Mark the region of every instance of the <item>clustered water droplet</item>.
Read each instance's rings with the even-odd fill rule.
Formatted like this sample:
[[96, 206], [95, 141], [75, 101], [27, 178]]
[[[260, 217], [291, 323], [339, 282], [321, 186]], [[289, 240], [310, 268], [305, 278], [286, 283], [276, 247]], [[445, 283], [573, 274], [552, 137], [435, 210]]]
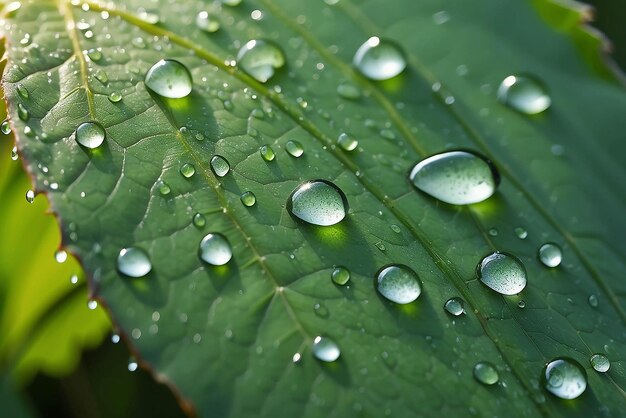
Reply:
[[307, 223], [322, 226], [328, 226], [337, 224], [345, 218], [348, 206], [347, 200], [344, 193], [337, 186], [330, 182], [325, 180], [312, 180], [299, 185], [292, 193], [288, 201], [288, 209], [291, 214], [297, 218]]

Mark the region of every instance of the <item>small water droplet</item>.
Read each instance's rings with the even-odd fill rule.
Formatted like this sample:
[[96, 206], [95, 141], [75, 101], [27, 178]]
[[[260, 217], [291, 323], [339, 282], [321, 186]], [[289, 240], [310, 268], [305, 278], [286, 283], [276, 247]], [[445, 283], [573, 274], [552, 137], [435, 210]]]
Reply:
[[272, 42], [264, 40], [251, 40], [244, 45], [239, 51], [237, 57], [237, 62], [241, 69], [250, 75], [258, 81], [264, 83], [270, 79], [274, 74], [276, 70], [284, 66], [285, 62], [285, 58], [281, 49]]
[[588, 302], [590, 306], [595, 308], [598, 307], [598, 299], [596, 295], [593, 294], [588, 297]]
[[77, 143], [85, 147], [90, 149], [94, 149], [100, 146], [104, 141], [106, 137], [106, 133], [104, 128], [100, 124], [96, 122], [86, 122], [79, 125], [75, 132], [74, 136]]
[[585, 390], [587, 385], [587, 377], [585, 371], [577, 361], [570, 358], [561, 357], [550, 361], [545, 367], [541, 376], [544, 387], [551, 393], [556, 396], [563, 399], [574, 399], [581, 395]]
[[346, 99], [353, 100], [358, 100], [361, 96], [361, 90], [356, 86], [352, 84], [347, 83], [343, 83], [338, 85], [337, 89], [337, 93], [342, 97]]
[[393, 232], [397, 233], [401, 233], [401, 229], [398, 225], [394, 224], [391, 224], [390, 227]]
[[160, 194], [163, 196], [170, 194], [171, 190], [170, 186], [163, 180], [158, 180], [156, 184], [156, 187]]
[[498, 382], [499, 378], [498, 372], [494, 365], [488, 362], [479, 362], [474, 366], [473, 373], [475, 378], [481, 383], [488, 385], [492, 385]]
[[16, 146], [14, 146], [11, 151], [11, 160], [15, 161], [17, 160], [19, 156], [18, 151]]
[[331, 278], [333, 282], [337, 284], [342, 286], [347, 284], [351, 277], [350, 272], [347, 268], [341, 266], [337, 266], [339, 267], [334, 268], [331, 273]]
[[11, 133], [11, 128], [8, 119], [5, 119], [0, 126], [0, 132], [5, 135], [7, 135]]
[[499, 183], [499, 176], [495, 167], [489, 160], [475, 153], [463, 151], [452, 151], [434, 155], [423, 160], [416, 164], [412, 170], [409, 177], [414, 186], [418, 189], [444, 202], [457, 205], [464, 205], [482, 202], [494, 194]]
[[29, 112], [23, 104], [20, 103], [19, 102], [17, 111], [19, 119], [26, 122], [29, 118], [30, 116]]
[[222, 234], [216, 233], [209, 233], [201, 240], [199, 248], [199, 253], [202, 260], [211, 265], [220, 266], [229, 262], [232, 257], [232, 249], [227, 239]]
[[353, 59], [353, 65], [366, 77], [373, 80], [386, 80], [394, 77], [401, 73], [406, 67], [406, 60], [404, 54], [398, 45], [391, 41], [381, 39], [375, 36], [370, 38], [363, 44], [358, 49]]
[[142, 249], [134, 247], [127, 248], [124, 248], [120, 250], [117, 260], [117, 268], [119, 272], [126, 276], [136, 278], [146, 276], [152, 269], [152, 264], [147, 254]]
[[347, 151], [351, 151], [355, 149], [358, 145], [358, 140], [354, 137], [351, 135], [347, 133], [341, 133], [337, 139], [337, 143], [343, 150]]
[[484, 257], [478, 265], [477, 270], [478, 277], [483, 284], [495, 291], [504, 295], [514, 295], [519, 293], [525, 288], [527, 281], [527, 276], [525, 268], [521, 261], [516, 257], [510, 254], [502, 252], [495, 252]]
[[73, 284], [77, 284], [79, 279], [77, 275], [75, 274], [70, 276], [70, 283]]
[[196, 26], [201, 30], [208, 33], [212, 33], [217, 31], [220, 27], [220, 23], [215, 16], [211, 15], [206, 11], [200, 11], [196, 17]]
[[94, 310], [98, 307], [98, 303], [97, 301], [92, 299], [88, 301], [87, 306], [89, 310]]
[[87, 55], [90, 59], [91, 61], [96, 62], [101, 60], [103, 56], [100, 50], [95, 48], [94, 49], [90, 49], [87, 51]]
[[210, 163], [211, 168], [214, 174], [219, 177], [223, 177], [227, 175], [230, 170], [230, 166], [227, 160], [223, 157], [219, 155], [216, 155], [211, 158]]
[[259, 149], [260, 154], [265, 161], [273, 161], [275, 158], [275, 154], [273, 150], [270, 145], [262, 145]]
[[63, 263], [67, 260], [68, 256], [67, 252], [63, 250], [57, 250], [54, 255], [54, 257], [57, 263]]
[[169, 59], [162, 59], [153, 65], [147, 72], [144, 80], [146, 87], [162, 97], [177, 99], [185, 97], [191, 93], [192, 89], [192, 76], [188, 69], [181, 63], [175, 60]]
[[539, 259], [545, 266], [550, 267], [556, 267], [560, 265], [562, 260], [562, 252], [559, 246], [553, 243], [546, 243], [541, 246], [538, 251], [538, 255]]
[[421, 295], [421, 286], [417, 275], [412, 269], [407, 266], [398, 264], [392, 264], [382, 268], [377, 274], [375, 285], [379, 293], [387, 299], [398, 304], [407, 304], [416, 300]]
[[301, 143], [297, 141], [291, 140], [286, 142], [285, 148], [288, 153], [292, 156], [296, 158], [298, 158], [303, 155], [304, 151], [304, 149]]
[[319, 303], [316, 303], [313, 308], [314, 312], [317, 316], [325, 318], [329, 316], [329, 310], [323, 305]]
[[250, 191], [245, 191], [240, 197], [240, 199], [243, 205], [247, 207], [251, 207], [255, 205], [256, 201], [256, 197], [254, 193]]
[[459, 316], [465, 313], [464, 306], [464, 302], [462, 298], [456, 297], [452, 297], [446, 301], [444, 305], [444, 309], [450, 314], [455, 316]]
[[158, 14], [155, 11], [143, 9], [139, 9], [138, 12], [138, 17], [145, 22], [151, 24], [155, 24], [159, 23], [160, 19]]
[[99, 69], [95, 72], [94, 77], [103, 84], [107, 84], [109, 80], [108, 77], [107, 73], [102, 69]]
[[180, 167], [180, 172], [185, 178], [189, 178], [193, 176], [195, 173], [195, 168], [192, 164], [186, 163]]
[[26, 100], [29, 99], [29, 93], [27, 89], [24, 85], [20, 84], [18, 84], [17, 87], [18, 94], [24, 99]]
[[495, 228], [490, 228], [488, 232], [490, 236], [498, 236], [499, 233], [497, 229]]
[[193, 217], [192, 219], [193, 223], [196, 227], [201, 228], [205, 226], [206, 222], [205, 216], [199, 213], [196, 213]]
[[522, 240], [527, 238], [528, 234], [528, 233], [524, 228], [520, 227], [516, 227], [514, 231], [517, 237]]
[[497, 96], [499, 101], [524, 114], [532, 115], [540, 113], [546, 110], [551, 105], [551, 100], [543, 83], [531, 76], [525, 75], [510, 75], [503, 80], [498, 89]]
[[295, 189], [288, 200], [287, 207], [289, 212], [294, 216], [310, 224], [324, 226], [328, 226], [336, 224], [345, 218], [347, 211], [348, 203], [344, 193], [337, 186], [330, 182], [323, 180], [312, 180], [302, 184]]
[[127, 367], [128, 371], [132, 372], [136, 371], [138, 367], [138, 363], [136, 361], [132, 360], [128, 363]]
[[384, 243], [381, 241], [377, 241], [375, 244], [375, 245], [378, 249], [379, 250], [384, 252], [385, 250], [386, 252], [386, 247]]
[[292, 358], [292, 362], [295, 364], [299, 364], [302, 358], [301, 354], [299, 353], [295, 353]]
[[608, 358], [602, 354], [598, 353], [597, 354], [593, 354], [590, 358], [590, 362], [593, 368], [598, 372], [604, 373], [608, 371], [610, 367], [610, 362]]
[[33, 203], [35, 198], [35, 194], [33, 190], [28, 190], [26, 193], [26, 201], [29, 203]]
[[337, 360], [340, 356], [341, 352], [337, 344], [332, 340], [326, 337], [318, 336], [314, 340], [312, 347], [312, 352], [315, 357], [320, 360], [324, 362], [333, 362]]
[[524, 309], [526, 306], [526, 302], [524, 300], [520, 300], [517, 305], [520, 309]]
[[117, 344], [119, 343], [121, 339], [119, 335], [117, 334], [113, 334], [111, 337], [111, 341], [113, 344]]
[[121, 101], [123, 97], [121, 93], [117, 92], [111, 92], [108, 96], [109, 101], [113, 103], [117, 103]]

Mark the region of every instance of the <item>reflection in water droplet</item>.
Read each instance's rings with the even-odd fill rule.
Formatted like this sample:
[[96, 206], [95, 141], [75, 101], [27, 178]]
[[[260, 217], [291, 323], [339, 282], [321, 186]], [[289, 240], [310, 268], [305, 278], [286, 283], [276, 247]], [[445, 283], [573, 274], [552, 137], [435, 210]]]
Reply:
[[559, 246], [555, 244], [551, 243], [546, 243], [541, 246], [538, 251], [538, 255], [539, 259], [545, 266], [550, 267], [556, 267], [561, 264], [562, 258], [562, 252]]
[[104, 128], [100, 124], [96, 122], [86, 122], [79, 125], [74, 134], [76, 142], [85, 147], [90, 149], [94, 149], [100, 146], [104, 142], [106, 135]]
[[339, 357], [341, 353], [340, 349], [335, 342], [330, 339], [326, 337], [317, 336], [314, 340], [312, 348], [312, 352], [315, 357], [320, 360], [324, 362], [331, 362], [336, 361]]
[[363, 44], [358, 49], [353, 59], [353, 65], [365, 76], [373, 80], [386, 80], [394, 77], [401, 73], [406, 67], [406, 60], [402, 51], [399, 46], [392, 42], [387, 40], [382, 40], [375, 36], [370, 38]]
[[498, 89], [497, 96], [499, 101], [522, 113], [530, 115], [541, 113], [547, 109], [551, 104], [551, 100], [544, 85], [538, 80], [531, 76], [524, 75], [520, 76], [510, 75], [503, 80]]
[[347, 151], [351, 151], [355, 149], [358, 145], [358, 140], [354, 137], [351, 135], [347, 133], [341, 133], [337, 139], [337, 143], [343, 150]]
[[465, 313], [464, 306], [464, 302], [462, 298], [456, 297], [452, 297], [445, 302], [444, 307], [445, 310], [452, 315], [459, 316]]
[[181, 63], [177, 61], [169, 59], [162, 59], [153, 65], [147, 72], [144, 80], [146, 87], [163, 97], [176, 99], [186, 97], [192, 90], [192, 77], [188, 69]]
[[160, 194], [163, 196], [170, 194], [171, 190], [170, 186], [164, 181], [162, 180], [158, 180], [156, 184], [156, 187]]
[[347, 211], [348, 203], [344, 193], [334, 184], [324, 180], [314, 180], [304, 183], [297, 187], [292, 193], [287, 203], [287, 210], [294, 216], [306, 222], [314, 225], [327, 226], [336, 224], [345, 218]]
[[117, 268], [119, 272], [129, 277], [138, 278], [146, 275], [152, 270], [152, 264], [147, 254], [141, 249], [134, 247], [127, 248], [123, 248], [119, 253], [117, 260]]
[[68, 256], [67, 252], [63, 250], [57, 250], [54, 255], [55, 261], [58, 263], [63, 263], [67, 260]]
[[270, 145], [262, 145], [259, 149], [259, 151], [262, 157], [265, 161], [273, 161], [275, 158], [275, 154], [273, 150]]
[[33, 203], [35, 198], [35, 194], [33, 190], [28, 190], [26, 193], [25, 198], [26, 196], [26, 201], [29, 203]]
[[516, 257], [510, 254], [502, 252], [495, 252], [488, 255], [482, 259], [477, 268], [478, 277], [482, 283], [498, 293], [505, 295], [514, 295], [519, 293], [525, 288], [527, 281], [527, 276], [525, 268], [521, 261]]
[[220, 27], [219, 22], [216, 17], [211, 15], [205, 11], [200, 11], [196, 17], [196, 25], [199, 29], [204, 31], [208, 33], [212, 33], [217, 31]]
[[254, 193], [250, 191], [245, 191], [240, 197], [240, 199], [243, 205], [247, 207], [251, 207], [255, 205], [256, 201], [256, 197]]
[[240, 68], [258, 81], [264, 83], [270, 79], [274, 74], [276, 70], [284, 66], [285, 62], [285, 58], [281, 49], [272, 42], [264, 40], [251, 40], [244, 45], [239, 51], [237, 57], [237, 63]]
[[488, 362], [479, 362], [474, 366], [473, 373], [475, 378], [481, 383], [488, 385], [492, 385], [498, 382], [499, 378], [498, 372], [494, 365]]
[[198, 213], [196, 213], [193, 217], [192, 222], [193, 220], [193, 224], [197, 227], [200, 228], [204, 227], [206, 223], [206, 219], [205, 218], [202, 214]]
[[415, 165], [410, 174], [410, 180], [416, 188], [444, 202], [459, 205], [464, 205], [481, 202], [493, 195], [499, 183], [499, 174], [491, 162], [478, 154], [464, 151], [450, 151], [428, 157]]
[[219, 177], [223, 177], [227, 175], [230, 170], [230, 166], [227, 160], [223, 157], [219, 155], [216, 155], [211, 158], [210, 163], [211, 168], [214, 174]]
[[108, 97], [109, 101], [113, 103], [117, 103], [121, 101], [123, 97], [122, 96], [119, 92], [113, 92], [108, 95]]
[[406, 304], [414, 301], [421, 295], [421, 286], [417, 274], [407, 266], [398, 264], [393, 264], [384, 267], [378, 272], [375, 284], [379, 293], [387, 299], [398, 304]]
[[341, 266], [335, 267], [331, 273], [331, 278], [333, 282], [339, 285], [345, 285], [350, 279], [350, 272], [347, 268]]
[[347, 83], [343, 83], [337, 86], [337, 93], [342, 97], [346, 99], [353, 100], [358, 100], [361, 96], [361, 90], [357, 87], [351, 84]]
[[204, 237], [200, 243], [199, 252], [201, 259], [207, 263], [212, 265], [219, 266], [223, 265], [229, 262], [232, 257], [232, 250], [227, 238], [218, 233], [209, 233]]
[[557, 358], [549, 362], [544, 369], [541, 377], [544, 387], [555, 396], [564, 399], [574, 399], [581, 395], [585, 390], [587, 385], [587, 377], [585, 372], [581, 365], [574, 359], [561, 357], [563, 358]]
[[528, 235], [527, 231], [524, 228], [520, 227], [516, 227], [514, 231], [516, 235], [519, 239], [526, 239]]
[[119, 335], [117, 334], [113, 334], [111, 337], [111, 341], [114, 345], [115, 344], [119, 343], [121, 339]]
[[598, 372], [604, 373], [608, 371], [610, 367], [610, 362], [608, 358], [602, 354], [598, 353], [597, 354], [593, 354], [590, 358], [590, 362], [593, 368]]
[[186, 163], [182, 165], [180, 169], [180, 173], [186, 178], [188, 178], [192, 177], [195, 173], [195, 168], [192, 164]]
[[8, 119], [5, 119], [0, 126], [0, 131], [2, 134], [7, 135], [11, 133], [11, 130], [10, 125]]
[[301, 143], [297, 141], [296, 141], [291, 140], [286, 143], [285, 148], [288, 153], [292, 156], [298, 158], [303, 155], [304, 151], [304, 149]]

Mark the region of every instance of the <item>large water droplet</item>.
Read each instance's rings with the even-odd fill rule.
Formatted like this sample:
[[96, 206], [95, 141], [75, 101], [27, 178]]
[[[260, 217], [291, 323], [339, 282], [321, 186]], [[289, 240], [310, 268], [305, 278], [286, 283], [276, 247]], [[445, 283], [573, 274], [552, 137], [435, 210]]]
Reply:
[[444, 307], [445, 310], [452, 315], [459, 316], [465, 313], [464, 306], [464, 302], [462, 298], [456, 297], [452, 297], [445, 302]]
[[514, 295], [519, 293], [525, 288], [527, 281], [527, 277], [525, 268], [521, 261], [516, 257], [510, 254], [502, 252], [495, 252], [484, 257], [478, 265], [477, 272], [480, 281], [493, 290], [504, 295]]
[[539, 259], [545, 266], [550, 267], [556, 267], [561, 264], [562, 258], [562, 252], [559, 246], [553, 243], [546, 243], [541, 246], [538, 251], [538, 255]]
[[327, 226], [333, 225], [343, 220], [347, 213], [348, 203], [344, 193], [337, 186], [330, 182], [323, 180], [313, 180], [304, 183], [297, 187], [292, 193], [288, 200], [287, 207], [289, 212], [294, 216], [306, 222], [314, 225]]
[[326, 362], [333, 362], [337, 360], [340, 356], [341, 352], [338, 346], [335, 342], [330, 339], [326, 337], [317, 336], [314, 340], [312, 348], [312, 352], [315, 357], [320, 360]]
[[219, 22], [216, 17], [211, 15], [205, 11], [200, 11], [196, 17], [196, 25], [199, 29], [208, 33], [212, 33], [217, 31], [220, 27]]
[[354, 137], [351, 135], [347, 133], [341, 133], [337, 139], [337, 143], [343, 150], [347, 151], [351, 151], [355, 149], [358, 145], [358, 140]]
[[285, 62], [285, 58], [281, 49], [272, 42], [263, 40], [251, 40], [244, 45], [239, 51], [237, 57], [237, 61], [240, 68], [257, 80], [263, 83], [270, 79], [274, 74], [276, 70], [284, 66]]
[[531, 115], [540, 113], [546, 110], [551, 104], [551, 100], [544, 85], [538, 80], [530, 76], [525, 75], [521, 76], [512, 75], [505, 78], [500, 85], [498, 89], [497, 96], [499, 101], [522, 113]]
[[288, 153], [292, 156], [296, 158], [298, 158], [303, 155], [304, 151], [304, 148], [300, 142], [292, 140], [290, 140], [285, 144], [285, 148]]
[[7, 135], [11, 133], [11, 130], [9, 122], [7, 119], [5, 119], [0, 126], [0, 132], [5, 135]]
[[152, 91], [161, 96], [168, 98], [182, 98], [187, 96], [192, 90], [192, 77], [188, 69], [181, 63], [175, 60], [169, 59], [162, 59], [153, 65], [146, 74], [145, 79], [145, 85]]
[[104, 142], [106, 135], [104, 128], [100, 124], [96, 122], [86, 122], [79, 125], [75, 132], [75, 138], [76, 142], [85, 147], [90, 149], [94, 149], [100, 146]]
[[337, 284], [342, 286], [346, 284], [350, 279], [350, 272], [347, 268], [340, 266], [335, 268], [334, 268], [332, 272], [331, 273], [331, 278], [333, 282]]
[[243, 205], [247, 207], [251, 207], [255, 205], [256, 201], [256, 197], [254, 193], [250, 191], [245, 191], [240, 197], [240, 199]]
[[598, 372], [604, 373], [608, 371], [610, 367], [610, 362], [608, 358], [602, 354], [598, 353], [593, 355], [590, 358], [590, 362], [593, 368]]
[[141, 249], [134, 247], [127, 248], [123, 248], [119, 253], [117, 260], [117, 268], [119, 272], [127, 276], [136, 278], [145, 276], [151, 271], [152, 265], [148, 255]]
[[556, 396], [563, 399], [574, 399], [581, 395], [585, 390], [587, 385], [587, 377], [585, 372], [581, 365], [576, 361], [571, 358], [557, 358], [549, 362], [544, 369], [541, 377], [545, 388], [550, 392]]
[[186, 163], [180, 167], [180, 172], [185, 178], [189, 178], [193, 176], [195, 173], [195, 168], [192, 164]]
[[382, 40], [377, 37], [370, 37], [357, 51], [353, 59], [353, 65], [365, 76], [374, 80], [386, 80], [396, 76], [402, 72], [406, 66], [406, 60], [404, 54], [398, 45], [388, 40]]
[[375, 285], [379, 293], [390, 301], [400, 304], [406, 304], [414, 301], [421, 295], [421, 286], [417, 274], [407, 266], [396, 264], [385, 266], [378, 272]]
[[223, 156], [216, 155], [211, 158], [210, 163], [211, 168], [214, 174], [219, 177], [223, 177], [227, 175], [230, 170], [230, 166], [228, 162]]
[[490, 161], [483, 157], [471, 152], [461, 151], [450, 151], [429, 157], [416, 164], [412, 170], [409, 177], [414, 186], [420, 190], [444, 202], [459, 205], [464, 205], [481, 202], [493, 195], [499, 182], [499, 176], [496, 169]]
[[474, 366], [473, 373], [475, 378], [481, 383], [488, 385], [492, 385], [498, 382], [499, 378], [498, 372], [494, 365], [488, 362], [479, 362]]
[[227, 238], [218, 233], [209, 233], [200, 241], [199, 253], [202, 260], [209, 264], [217, 266], [223, 265], [229, 262], [232, 257], [232, 250]]
[[262, 145], [259, 149], [259, 151], [262, 157], [265, 161], [273, 161], [275, 158], [275, 154], [273, 150], [270, 145]]

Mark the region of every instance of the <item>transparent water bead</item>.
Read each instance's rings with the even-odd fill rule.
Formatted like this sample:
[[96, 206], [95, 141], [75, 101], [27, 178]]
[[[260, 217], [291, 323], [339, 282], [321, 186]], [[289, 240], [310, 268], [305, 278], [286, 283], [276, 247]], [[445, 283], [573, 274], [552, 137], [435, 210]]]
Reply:
[[28, 110], [23, 104], [20, 103], [19, 102], [17, 111], [19, 119], [26, 122], [29, 119], [30, 115], [29, 111]]
[[406, 60], [403, 52], [398, 45], [391, 41], [381, 39], [375, 36], [370, 38], [358, 48], [353, 59], [353, 65], [366, 77], [373, 80], [386, 80], [394, 77], [401, 73], [406, 67]]
[[270, 145], [262, 145], [259, 149], [260, 154], [263, 159], [268, 162], [273, 161], [275, 158], [275, 154], [273, 150]]
[[360, 89], [356, 86], [352, 84], [347, 83], [343, 83], [338, 85], [337, 89], [337, 93], [342, 97], [346, 99], [352, 100], [356, 100], [360, 98], [362, 94]]
[[90, 149], [94, 149], [99, 147], [104, 141], [106, 137], [106, 133], [103, 127], [99, 123], [95, 122], [86, 122], [79, 125], [75, 132], [75, 138], [76, 142], [85, 147]]
[[479, 362], [474, 366], [473, 373], [475, 378], [481, 383], [488, 385], [492, 385], [498, 382], [499, 378], [499, 375], [494, 365], [488, 362]]
[[483, 284], [495, 291], [504, 295], [514, 295], [519, 293], [525, 288], [527, 281], [527, 276], [525, 268], [521, 261], [516, 257], [510, 254], [503, 252], [495, 252], [484, 257], [478, 265], [477, 270], [478, 277]]
[[299, 185], [292, 193], [287, 202], [287, 210], [294, 216], [301, 220], [310, 224], [322, 226], [328, 226], [337, 224], [345, 218], [348, 207], [348, 203], [343, 191], [331, 182], [324, 180], [312, 180]]
[[264, 40], [249, 40], [239, 51], [237, 57], [237, 65], [244, 71], [260, 82], [265, 83], [274, 75], [275, 71], [285, 65], [285, 57], [281, 49], [272, 42]]
[[176, 99], [185, 97], [191, 93], [192, 89], [192, 76], [188, 69], [181, 63], [175, 60], [169, 59], [162, 59], [153, 65], [147, 72], [144, 80], [146, 87], [158, 95], [163, 97]]
[[121, 93], [117, 92], [111, 92], [108, 96], [109, 101], [113, 103], [117, 103], [121, 101], [123, 97]]
[[192, 177], [195, 173], [195, 168], [192, 164], [186, 163], [180, 167], [180, 173], [184, 176], [182, 177], [188, 178]]
[[33, 203], [35, 198], [35, 194], [33, 190], [28, 190], [26, 193], [25, 197], [27, 202], [29, 203]]
[[421, 286], [417, 275], [412, 269], [407, 266], [398, 264], [394, 264], [383, 267], [377, 274], [375, 285], [379, 293], [387, 299], [398, 304], [407, 304], [416, 300], [421, 295]]
[[227, 175], [230, 170], [230, 166], [228, 162], [223, 156], [216, 155], [211, 158], [210, 163], [211, 168], [214, 174], [219, 177], [223, 177]]
[[63, 263], [67, 260], [68, 256], [67, 252], [63, 250], [57, 250], [54, 255], [55, 261], [58, 263]]
[[220, 266], [229, 262], [232, 257], [232, 249], [227, 239], [222, 234], [216, 233], [209, 233], [201, 240], [199, 248], [199, 253], [202, 260], [211, 265]]
[[446, 301], [444, 305], [444, 309], [450, 314], [454, 316], [459, 316], [465, 313], [464, 306], [464, 302], [462, 298], [456, 297], [452, 297]]
[[544, 387], [551, 393], [556, 396], [563, 399], [574, 399], [581, 395], [585, 390], [587, 385], [587, 377], [585, 371], [577, 361], [570, 358], [561, 357], [550, 361], [545, 367], [541, 376]]
[[15, 161], [19, 158], [19, 154], [16, 146], [14, 146], [11, 151], [11, 160]]
[[550, 267], [556, 267], [561, 264], [562, 258], [562, 253], [561, 248], [557, 245], [553, 243], [545, 243], [539, 248], [538, 253], [538, 258], [545, 266]]
[[593, 368], [598, 372], [604, 373], [608, 371], [610, 367], [610, 362], [608, 358], [602, 354], [598, 353], [597, 354], [593, 354], [590, 358], [590, 362]]
[[162, 196], [166, 196], [170, 194], [171, 190], [170, 186], [163, 180], [158, 180], [156, 184], [156, 187], [159, 192]]
[[287, 152], [288, 153], [292, 156], [296, 158], [298, 158], [304, 154], [304, 148], [300, 142], [292, 140], [290, 140], [285, 144], [285, 148]]
[[551, 103], [551, 99], [543, 83], [531, 76], [525, 75], [510, 75], [503, 80], [498, 89], [497, 93], [497, 97], [499, 101], [520, 112], [525, 114], [532, 115], [540, 113], [548, 109]]
[[211, 15], [206, 11], [200, 11], [196, 17], [196, 26], [201, 30], [205, 32], [210, 33], [216, 32], [220, 28], [220, 24], [216, 17]]
[[11, 129], [9, 121], [6, 119], [1, 123], [0, 128], [0, 132], [5, 135], [7, 135], [11, 133]]
[[193, 224], [198, 228], [201, 228], [205, 226], [206, 224], [206, 219], [203, 214], [197, 213], [193, 216], [192, 220]]
[[457, 205], [465, 205], [482, 202], [494, 194], [499, 183], [499, 175], [494, 165], [487, 159], [473, 152], [461, 151], [452, 151], [434, 155], [423, 160], [416, 164], [411, 171], [409, 177], [414, 186], [418, 189], [444, 202]]
[[331, 278], [333, 282], [337, 284], [342, 286], [347, 284], [350, 279], [350, 272], [347, 268], [340, 266], [337, 267], [332, 270], [331, 274]]
[[518, 238], [524, 240], [522, 239], [526, 239], [528, 235], [528, 233], [524, 228], [520, 227], [516, 227], [514, 230], [515, 233]]
[[26, 100], [29, 99], [29, 93], [26, 87], [22, 84], [18, 84], [17, 89], [18, 93], [22, 98]]
[[343, 150], [347, 151], [351, 151], [355, 149], [358, 145], [358, 140], [354, 137], [351, 135], [347, 133], [342, 133], [338, 136], [337, 143]]
[[152, 268], [151, 262], [148, 256], [142, 249], [136, 247], [122, 248], [118, 254], [117, 263], [117, 267], [118, 271], [126, 276], [136, 278], [142, 277], [148, 274]]
[[251, 191], [245, 191], [240, 197], [240, 199], [243, 205], [247, 207], [251, 207], [255, 205], [256, 203], [256, 198], [255, 194]]
[[333, 341], [327, 337], [317, 336], [314, 340], [312, 347], [312, 352], [315, 357], [320, 360], [324, 362], [333, 362], [337, 360], [340, 356], [341, 352], [337, 344]]

